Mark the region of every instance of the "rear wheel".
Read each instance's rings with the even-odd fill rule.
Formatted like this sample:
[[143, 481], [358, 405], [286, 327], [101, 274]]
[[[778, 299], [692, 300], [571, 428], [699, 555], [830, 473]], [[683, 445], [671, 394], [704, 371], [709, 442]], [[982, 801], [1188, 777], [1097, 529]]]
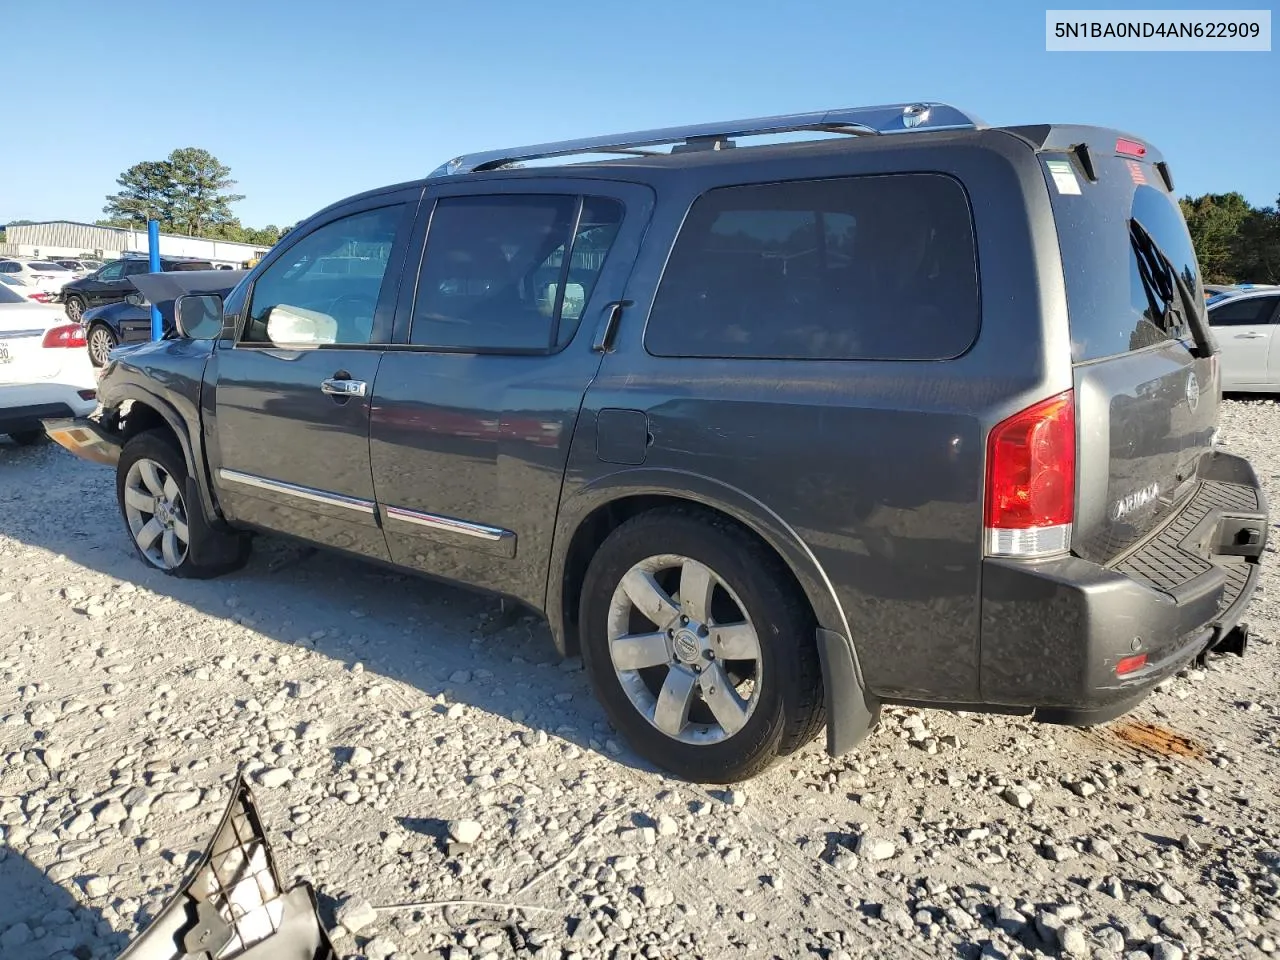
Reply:
[[88, 334], [88, 350], [91, 363], [96, 367], [101, 367], [106, 364], [110, 353], [118, 344], [118, 339], [110, 328], [102, 324], [94, 324]]
[[[191, 578], [210, 578], [239, 568], [248, 560], [249, 542], [242, 535], [211, 529], [199, 514], [200, 504], [187, 502], [187, 471], [184, 457], [164, 431], [147, 431], [130, 439], [122, 450], [117, 469], [118, 502], [129, 534], [139, 555], [146, 563], [172, 576]], [[219, 563], [198, 562], [195, 555], [220, 557]]]
[[13, 432], [8, 435], [15, 444], [25, 446], [33, 445], [43, 439], [45, 435], [44, 430], [27, 430]]
[[811, 610], [777, 557], [740, 527], [713, 515], [677, 508], [648, 512], [623, 524], [606, 539], [590, 564], [584, 584], [580, 616], [583, 658], [594, 687], [612, 722], [642, 756], [688, 780], [726, 783], [749, 778], [810, 740], [823, 723], [823, 691]]
[[80, 322], [86, 308], [86, 304], [82, 298], [73, 295], [69, 297], [66, 302], [65, 309], [66, 314], [69, 319], [74, 322]]

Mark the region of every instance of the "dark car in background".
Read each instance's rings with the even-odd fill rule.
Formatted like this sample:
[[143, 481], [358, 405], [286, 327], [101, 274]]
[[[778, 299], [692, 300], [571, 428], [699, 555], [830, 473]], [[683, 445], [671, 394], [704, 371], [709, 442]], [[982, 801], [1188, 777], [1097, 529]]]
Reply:
[[[124, 300], [127, 295], [136, 290], [128, 278], [150, 272], [149, 260], [144, 257], [125, 257], [107, 263], [91, 274], [67, 283], [62, 289], [62, 298], [68, 318], [77, 322], [81, 321], [84, 313], [89, 308]], [[209, 260], [162, 256], [160, 260], [162, 271], [203, 270], [213, 269]]]
[[[111, 351], [120, 345], [142, 343], [152, 339], [150, 301], [128, 280], [130, 291], [125, 299], [86, 310], [80, 321], [84, 329], [90, 359], [95, 368], [105, 365]], [[217, 292], [232, 288], [248, 271], [231, 271], [220, 268], [215, 270], [183, 271], [183, 289], [195, 292]], [[174, 299], [164, 299], [158, 303], [165, 335], [174, 329]]]

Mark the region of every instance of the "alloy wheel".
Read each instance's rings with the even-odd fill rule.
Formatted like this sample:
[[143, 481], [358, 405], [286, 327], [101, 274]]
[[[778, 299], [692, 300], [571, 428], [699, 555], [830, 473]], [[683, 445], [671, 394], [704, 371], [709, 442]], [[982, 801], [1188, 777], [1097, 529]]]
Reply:
[[743, 728], [759, 701], [763, 663], [758, 635], [743, 604], [726, 582], [706, 564], [684, 556], [668, 554], [649, 557], [632, 566], [613, 592], [608, 615], [609, 650], [615, 674], [630, 703], [650, 724], [669, 737], [686, 743], [707, 744], [726, 740]]
[[124, 503], [127, 524], [138, 547], [147, 561], [161, 570], [173, 570], [185, 561], [188, 552], [189, 534], [185, 504], [179, 485], [159, 462], [144, 457], [132, 464], [126, 476]]
[[95, 326], [89, 337], [89, 348], [92, 359], [99, 367], [107, 363], [110, 352], [115, 346], [114, 338], [109, 330], [101, 326]]

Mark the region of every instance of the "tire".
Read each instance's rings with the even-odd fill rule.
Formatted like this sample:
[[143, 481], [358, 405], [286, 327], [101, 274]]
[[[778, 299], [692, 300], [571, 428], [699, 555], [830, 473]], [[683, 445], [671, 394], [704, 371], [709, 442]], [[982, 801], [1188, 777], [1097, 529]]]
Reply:
[[9, 436], [14, 443], [20, 446], [28, 446], [33, 445], [43, 440], [46, 435], [43, 430], [24, 430], [10, 433]]
[[73, 322], [79, 322], [83, 316], [86, 306], [84, 299], [78, 296], [73, 295], [67, 298], [65, 306], [65, 312], [69, 320]]
[[[247, 536], [212, 529], [203, 521], [200, 504], [187, 504], [188, 473], [183, 455], [166, 430], [151, 430], [136, 435], [124, 444], [117, 468], [117, 499], [127, 532], [142, 562], [171, 576], [198, 579], [212, 578], [242, 567], [249, 557], [250, 545]], [[201, 562], [196, 556], [219, 558], [216, 562]]]
[[[596, 694], [613, 724], [640, 755], [686, 780], [727, 784], [752, 777], [811, 740], [825, 721], [823, 689], [812, 611], [780, 559], [746, 531], [726, 519], [696, 509], [672, 508], [649, 511], [625, 522], [608, 536], [589, 564], [579, 608], [582, 658]], [[690, 585], [687, 598], [676, 596], [687, 577]]]
[[95, 323], [90, 328], [87, 335], [87, 347], [91, 364], [95, 367], [101, 367], [106, 364], [110, 351], [118, 345], [119, 341], [114, 332], [105, 324]]

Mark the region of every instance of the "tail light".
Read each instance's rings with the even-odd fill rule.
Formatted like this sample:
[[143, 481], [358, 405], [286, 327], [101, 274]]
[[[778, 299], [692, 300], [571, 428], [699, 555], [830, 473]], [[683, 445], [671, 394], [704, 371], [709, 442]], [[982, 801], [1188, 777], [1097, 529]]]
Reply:
[[42, 303], [48, 303], [54, 300], [54, 295], [43, 291], [38, 291], [30, 294], [29, 298], [34, 301]]
[[84, 330], [80, 324], [66, 324], [49, 329], [43, 338], [42, 347], [47, 348], [77, 348], [86, 346], [86, 339]]
[[996, 425], [988, 437], [985, 515], [985, 547], [987, 555], [1011, 557], [1039, 557], [1069, 550], [1074, 512], [1076, 444], [1073, 391], [1068, 391], [1038, 403]]

